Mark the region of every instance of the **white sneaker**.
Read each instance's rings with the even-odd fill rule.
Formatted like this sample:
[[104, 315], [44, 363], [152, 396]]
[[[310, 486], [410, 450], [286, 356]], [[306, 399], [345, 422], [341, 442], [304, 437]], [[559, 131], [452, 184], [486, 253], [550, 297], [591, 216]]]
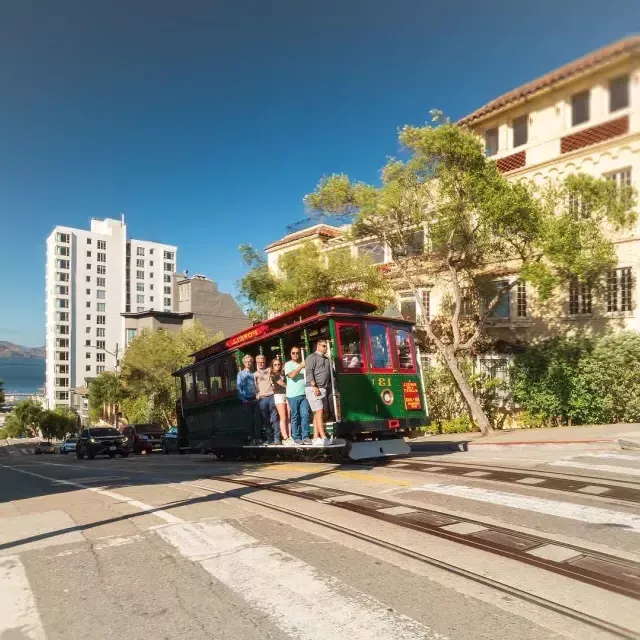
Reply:
[[314, 438], [312, 441], [313, 446], [325, 446], [325, 440], [322, 438]]
[[283, 441], [284, 446], [285, 445], [290, 446], [294, 446], [296, 445], [295, 441], [291, 438], [288, 438]]

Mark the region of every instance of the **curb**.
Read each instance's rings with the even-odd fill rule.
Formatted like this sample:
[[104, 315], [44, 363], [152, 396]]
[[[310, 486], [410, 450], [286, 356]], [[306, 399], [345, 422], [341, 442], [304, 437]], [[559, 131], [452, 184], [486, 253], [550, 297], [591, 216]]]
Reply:
[[[472, 449], [495, 450], [503, 450], [512, 447], [521, 447], [523, 448], [534, 447], [558, 448], [570, 446], [580, 446], [603, 445], [605, 444], [612, 445], [616, 447], [623, 446], [621, 441], [613, 439], [594, 439], [592, 440], [568, 440], [560, 441], [556, 440], [527, 442], [523, 441], [496, 443], [464, 441], [457, 442], [409, 443], [412, 451], [468, 451]], [[629, 445], [633, 445], [640, 450], [640, 444], [627, 441]]]

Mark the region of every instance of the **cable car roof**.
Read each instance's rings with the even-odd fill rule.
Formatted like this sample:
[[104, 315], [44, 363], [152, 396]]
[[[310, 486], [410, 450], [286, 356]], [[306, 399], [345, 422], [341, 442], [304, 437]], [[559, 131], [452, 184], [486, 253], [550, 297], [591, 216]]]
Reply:
[[196, 362], [203, 360], [209, 356], [242, 346], [304, 320], [310, 320], [318, 316], [329, 313], [340, 313], [358, 315], [367, 315], [377, 310], [377, 306], [365, 301], [344, 297], [330, 297], [313, 300], [284, 313], [237, 333], [192, 354]]

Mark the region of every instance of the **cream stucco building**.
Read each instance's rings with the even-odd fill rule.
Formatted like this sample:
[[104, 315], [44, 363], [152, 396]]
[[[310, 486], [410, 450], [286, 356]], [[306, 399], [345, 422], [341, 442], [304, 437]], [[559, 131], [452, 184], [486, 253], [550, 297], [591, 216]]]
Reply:
[[[581, 172], [634, 185], [640, 192], [640, 35], [613, 44], [566, 65], [495, 99], [459, 121], [483, 136], [487, 155], [495, 159], [500, 170], [511, 180], [530, 179], [540, 184], [549, 179], [561, 179], [573, 172]], [[556, 333], [600, 332], [622, 328], [640, 329], [638, 274], [640, 270], [640, 225], [614, 239], [619, 261], [616, 269], [610, 272], [600, 288], [568, 287], [566, 291], [558, 291], [554, 302], [542, 306], [524, 284], [515, 288], [499, 307], [491, 320], [494, 336], [509, 342], [525, 342]], [[328, 224], [329, 220], [310, 218], [306, 228], [295, 229], [266, 248], [269, 267], [276, 269], [279, 256], [309, 240], [329, 251], [340, 245], [345, 227]], [[366, 253], [378, 264], [390, 261], [389, 249], [364, 242], [349, 248], [351, 252]], [[421, 294], [432, 315], [436, 314], [444, 293], [426, 279]], [[416, 305], [412, 295], [398, 291], [398, 305], [405, 316], [416, 317]], [[515, 278], [515, 265], [503, 264], [501, 278]], [[423, 238], [417, 238], [417, 250], [424, 246]]]

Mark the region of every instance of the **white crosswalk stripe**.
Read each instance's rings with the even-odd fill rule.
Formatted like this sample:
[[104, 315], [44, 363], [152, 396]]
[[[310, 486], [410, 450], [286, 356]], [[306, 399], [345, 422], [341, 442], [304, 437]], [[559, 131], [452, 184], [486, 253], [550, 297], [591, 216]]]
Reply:
[[14, 555], [0, 558], [0, 638], [14, 638], [24, 640], [45, 640], [45, 632], [26, 573], [25, 569], [19, 557]]
[[614, 473], [626, 475], [640, 476], [640, 468], [633, 468], [621, 466], [592, 464], [570, 461], [560, 460], [562, 461], [555, 461], [550, 463], [550, 466], [582, 469], [592, 471], [596, 471], [610, 473]]
[[[279, 627], [293, 638], [304, 640], [338, 640], [346, 637], [352, 640], [369, 640], [374, 637], [388, 640], [445, 640], [445, 636], [427, 629], [405, 616], [387, 611], [381, 603], [362, 593], [345, 594], [346, 586], [334, 578], [324, 576], [309, 564], [277, 548], [262, 543], [227, 523], [218, 521], [205, 521], [197, 523], [186, 523], [159, 528], [156, 532], [184, 556], [198, 563], [215, 578], [240, 595], [257, 609], [270, 616]], [[321, 611], [321, 616], [310, 616], [309, 611]]]
[[530, 511], [596, 524], [609, 524], [623, 526], [635, 532], [640, 533], [640, 517], [629, 513], [613, 511], [606, 509], [550, 499], [462, 485], [440, 484], [426, 484], [408, 491], [421, 491], [462, 498], [518, 509]]

